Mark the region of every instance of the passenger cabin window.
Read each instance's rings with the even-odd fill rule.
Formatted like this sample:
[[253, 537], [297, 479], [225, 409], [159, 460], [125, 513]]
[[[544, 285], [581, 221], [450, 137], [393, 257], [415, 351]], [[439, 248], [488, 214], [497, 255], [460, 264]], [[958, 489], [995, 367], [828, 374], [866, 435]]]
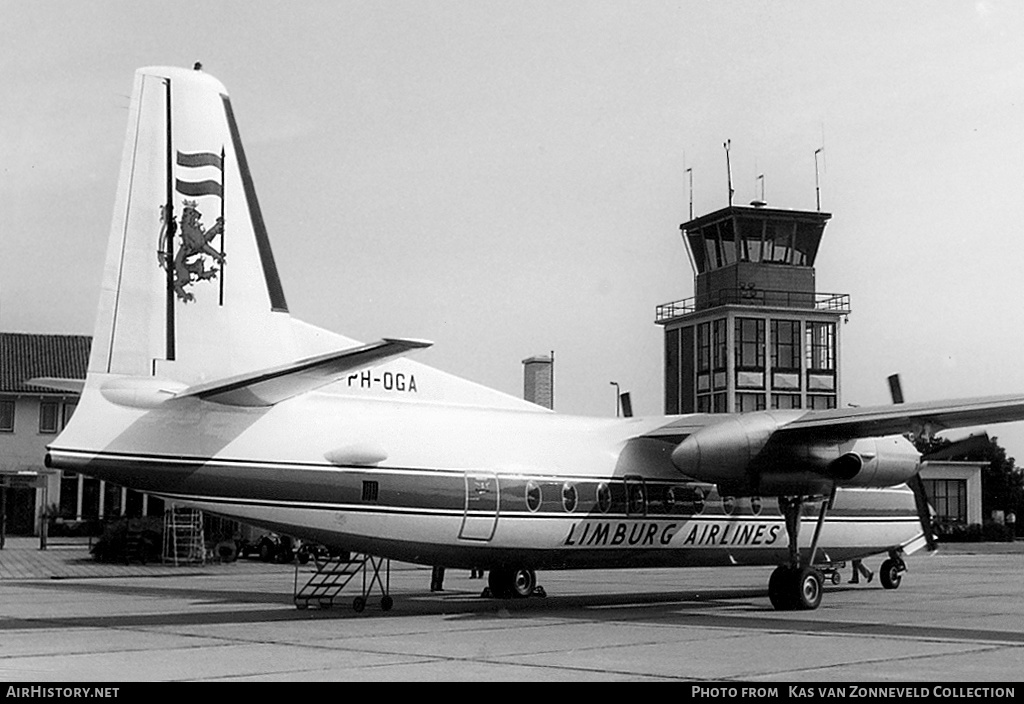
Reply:
[[525, 491], [525, 499], [527, 507], [532, 513], [538, 511], [542, 503], [542, 495], [540, 486], [534, 481], [532, 480], [527, 483]]

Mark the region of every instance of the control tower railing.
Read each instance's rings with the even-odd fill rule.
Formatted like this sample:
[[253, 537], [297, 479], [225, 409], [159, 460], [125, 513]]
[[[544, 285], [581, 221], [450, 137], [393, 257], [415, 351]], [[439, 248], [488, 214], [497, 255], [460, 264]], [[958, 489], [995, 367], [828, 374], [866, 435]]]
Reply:
[[723, 289], [700, 299], [693, 297], [656, 306], [656, 323], [662, 322], [693, 313], [697, 311], [724, 305], [734, 305], [766, 307], [808, 309], [832, 312], [841, 314], [850, 312], [850, 294], [826, 293], [814, 293], [803, 291], [770, 290], [740, 287], [740, 288]]

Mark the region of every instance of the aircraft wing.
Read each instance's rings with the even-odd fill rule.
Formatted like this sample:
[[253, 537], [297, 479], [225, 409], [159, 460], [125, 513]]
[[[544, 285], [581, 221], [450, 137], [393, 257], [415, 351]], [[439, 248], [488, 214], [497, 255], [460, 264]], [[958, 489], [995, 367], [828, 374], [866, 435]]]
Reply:
[[921, 402], [869, 407], [858, 407], [808, 412], [775, 431], [781, 436], [794, 435], [814, 436], [837, 440], [902, 434], [912, 431], [919, 435], [923, 430], [929, 434], [946, 429], [1024, 420], [1024, 395], [1006, 395], [966, 399]]
[[680, 472], [692, 478], [717, 484], [720, 491], [738, 495], [828, 495], [835, 486], [883, 487], [896, 485], [910, 480], [919, 470], [921, 457], [912, 444], [900, 436], [909, 433], [929, 435], [946, 429], [1024, 420], [1024, 394], [978, 398], [810, 411], [770, 410], [739, 414], [696, 414], [671, 418], [667, 423], [642, 435], [675, 444], [670, 460]]
[[[993, 423], [1024, 421], [1024, 395], [1004, 395], [977, 398], [909, 403], [867, 407], [852, 407], [828, 410], [807, 411], [791, 420], [782, 420], [773, 431], [774, 437], [781, 439], [799, 439], [818, 438], [839, 441], [864, 437], [876, 437], [926, 431], [933, 433], [952, 428], [977, 426]], [[692, 414], [672, 418], [666, 424], [644, 433], [643, 436], [677, 443], [703, 428], [721, 423], [735, 416], [731, 414]]]
[[261, 370], [193, 386], [175, 394], [175, 398], [194, 397], [227, 405], [240, 406], [269, 406], [336, 381], [347, 374], [404, 355], [412, 350], [430, 347], [432, 342], [410, 339], [386, 338], [376, 342], [299, 360], [286, 365]]

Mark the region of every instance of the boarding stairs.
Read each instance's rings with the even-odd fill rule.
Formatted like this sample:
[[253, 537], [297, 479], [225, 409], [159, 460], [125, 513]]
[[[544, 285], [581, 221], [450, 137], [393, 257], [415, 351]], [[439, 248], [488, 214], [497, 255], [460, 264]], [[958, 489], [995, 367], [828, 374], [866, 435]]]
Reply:
[[205, 546], [202, 511], [194, 509], [172, 507], [164, 513], [163, 548], [162, 556], [164, 563], [172, 563], [176, 566], [182, 564], [203, 564], [205, 560]]
[[295, 566], [294, 601], [297, 608], [301, 610], [314, 606], [323, 609], [331, 609], [340, 597], [341, 592], [353, 582], [353, 588], [359, 587], [361, 593], [353, 598], [352, 607], [357, 612], [363, 612], [376, 585], [381, 593], [380, 606], [383, 611], [389, 611], [393, 605], [393, 598], [389, 595], [390, 581], [390, 560], [366, 554], [353, 554], [349, 556], [314, 559], [315, 570], [300, 589], [300, 565]]

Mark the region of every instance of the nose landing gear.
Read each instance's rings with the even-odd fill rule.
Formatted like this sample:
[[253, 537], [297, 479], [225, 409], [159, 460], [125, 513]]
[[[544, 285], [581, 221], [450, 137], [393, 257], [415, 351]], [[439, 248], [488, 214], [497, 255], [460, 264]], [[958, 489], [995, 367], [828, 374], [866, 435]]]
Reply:
[[906, 565], [899, 554], [891, 552], [889, 558], [882, 562], [879, 572], [880, 581], [885, 589], [895, 589], [900, 586], [902, 579], [902, 573], [906, 571]]

